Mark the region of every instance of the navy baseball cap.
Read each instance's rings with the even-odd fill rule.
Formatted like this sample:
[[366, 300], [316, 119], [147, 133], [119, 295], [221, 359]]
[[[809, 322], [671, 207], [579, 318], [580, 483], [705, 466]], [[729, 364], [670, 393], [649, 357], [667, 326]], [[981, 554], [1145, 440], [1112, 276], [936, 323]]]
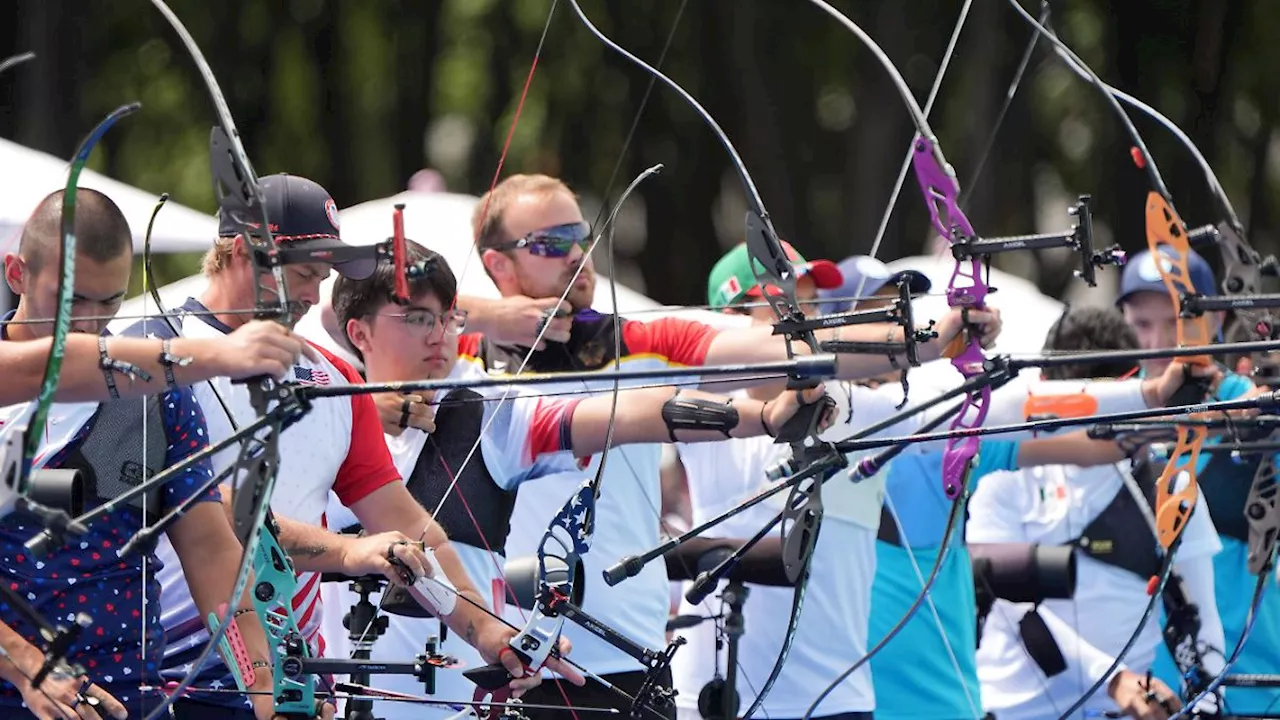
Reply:
[[[340, 239], [338, 210], [331, 196], [321, 185], [305, 178], [284, 174], [275, 174], [260, 178], [270, 230], [276, 243], [287, 243], [290, 247], [318, 251], [317, 260], [323, 262], [323, 251], [344, 249], [350, 247]], [[350, 280], [364, 280], [375, 272], [377, 260], [371, 256], [333, 263], [333, 268]], [[219, 209], [219, 237], [233, 237], [241, 234], [242, 226]]]
[[927, 293], [931, 288], [931, 282], [927, 276], [914, 270], [908, 270], [893, 272], [882, 262], [872, 257], [860, 255], [847, 258], [836, 265], [843, 275], [844, 281], [840, 287], [817, 291], [819, 299], [833, 299], [818, 306], [823, 315], [850, 311], [855, 296], [865, 298], [872, 296], [884, 287], [895, 284], [906, 278], [912, 295]]
[[[1150, 250], [1144, 250], [1130, 258], [1125, 265], [1120, 285], [1120, 293], [1116, 301], [1117, 306], [1122, 305], [1127, 298], [1138, 292], [1157, 292], [1163, 295], [1168, 294], [1155, 259]], [[1197, 294], [1206, 295], [1214, 294], [1216, 290], [1215, 276], [1209, 264], [1195, 250], [1190, 250], [1187, 262], [1191, 282]], [[1169, 263], [1165, 258], [1179, 259], [1180, 255], [1177, 251], [1166, 245], [1159, 245], [1159, 251], [1162, 256], [1161, 262]]]

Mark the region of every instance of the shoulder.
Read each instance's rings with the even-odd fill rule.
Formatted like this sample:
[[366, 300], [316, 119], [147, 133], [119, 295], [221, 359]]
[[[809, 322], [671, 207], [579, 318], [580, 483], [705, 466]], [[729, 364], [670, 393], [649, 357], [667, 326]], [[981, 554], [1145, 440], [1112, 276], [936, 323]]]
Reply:
[[482, 346], [485, 339], [483, 335], [479, 333], [471, 333], [462, 335], [458, 339], [458, 353], [461, 359], [478, 358], [482, 353]]
[[1243, 395], [1254, 388], [1254, 383], [1248, 377], [1232, 372], [1226, 372], [1217, 390], [1216, 396], [1220, 400], [1231, 400]]
[[[348, 362], [332, 352], [309, 340], [308, 344], [319, 353], [322, 359], [320, 365], [326, 365], [344, 378], [348, 383], [361, 383], [365, 380], [358, 370]], [[299, 361], [304, 364], [309, 362], [305, 358]]]
[[169, 339], [179, 337], [181, 333], [181, 319], [172, 314], [144, 318], [124, 328], [118, 335], [126, 337]]
[[720, 331], [710, 325], [682, 318], [667, 317], [649, 321], [619, 319], [619, 331], [629, 354], [652, 354], [662, 357], [669, 363], [690, 366], [703, 365], [711, 343]]

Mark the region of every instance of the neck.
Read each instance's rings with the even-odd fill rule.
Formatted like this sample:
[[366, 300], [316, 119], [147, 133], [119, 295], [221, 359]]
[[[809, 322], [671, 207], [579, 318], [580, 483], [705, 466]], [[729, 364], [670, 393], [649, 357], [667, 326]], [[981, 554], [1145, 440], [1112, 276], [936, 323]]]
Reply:
[[27, 323], [30, 318], [25, 304], [20, 300], [14, 316], [9, 323], [5, 325], [5, 334], [10, 341], [28, 341], [42, 337], [34, 332], [35, 325]]
[[207, 309], [213, 313], [216, 319], [233, 329], [238, 328], [253, 318], [252, 313], [232, 312], [252, 308], [252, 300], [248, 303], [238, 302], [243, 294], [237, 292], [230, 277], [225, 272], [210, 277], [209, 286], [201, 296], [200, 301]]
[[366, 381], [371, 383], [394, 382], [401, 380], [395, 373], [388, 372], [379, 365], [375, 363], [371, 363], [367, 354], [364, 359], [365, 371], [364, 373]]

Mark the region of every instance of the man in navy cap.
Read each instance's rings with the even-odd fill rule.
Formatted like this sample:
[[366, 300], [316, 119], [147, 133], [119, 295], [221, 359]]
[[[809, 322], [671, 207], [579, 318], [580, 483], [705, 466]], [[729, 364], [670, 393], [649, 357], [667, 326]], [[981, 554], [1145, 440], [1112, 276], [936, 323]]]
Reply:
[[[1127, 322], [1136, 333], [1141, 347], [1145, 349], [1169, 348], [1177, 345], [1177, 333], [1178, 311], [1162, 279], [1155, 255], [1147, 250], [1132, 257], [1124, 268], [1117, 303]], [[1198, 294], [1212, 294], [1216, 292], [1214, 273], [1206, 261], [1197, 253], [1191, 250], [1187, 262], [1190, 281]], [[1166, 358], [1142, 361], [1142, 369], [1146, 375], [1159, 374], [1172, 361]], [[1169, 258], [1178, 259], [1178, 254], [1171, 247], [1161, 245], [1159, 261], [1169, 268]], [[1221, 312], [1209, 313], [1213, 335], [1217, 334], [1223, 320]]]
[[[354, 395], [350, 399], [318, 403], [279, 437], [279, 480], [271, 500], [283, 549], [291, 555], [299, 575], [292, 605], [304, 636], [317, 654], [323, 654], [324, 641], [320, 634], [322, 612], [343, 612], [343, 608], [322, 608], [319, 573], [382, 574], [398, 585], [405, 582], [392, 563], [404, 563], [416, 578], [431, 576], [456, 587], [458, 594], [480, 597], [441, 527], [408, 493], [387, 449], [374, 403], [369, 395]], [[337, 207], [325, 188], [305, 178], [280, 174], [261, 178], [272, 239], [283, 250], [307, 252], [307, 261], [284, 266], [288, 302], [295, 320], [319, 301], [320, 285], [333, 269], [355, 280], [369, 278], [377, 267], [374, 259], [338, 261], [334, 253], [347, 247], [340, 239]], [[191, 299], [172, 317], [173, 327], [154, 319], [135, 325], [131, 332], [147, 335], [220, 338], [251, 318], [243, 310], [254, 306], [258, 268], [252, 261], [238, 223], [221, 216], [219, 235], [202, 264], [210, 285], [199, 300]], [[162, 620], [167, 644], [162, 672], [171, 678], [184, 677], [207, 641], [204, 619], [196, 610], [166, 543], [156, 550], [164, 565], [157, 575], [164, 591]], [[467, 602], [426, 598], [420, 601], [490, 662], [509, 662], [514, 677], [520, 678], [524, 670], [510, 652], [499, 653], [515, 632]], [[193, 388], [206, 416], [210, 443], [220, 441], [257, 419], [246, 388], [221, 377]], [[344, 385], [363, 381], [354, 367], [315, 345], [317, 359], [302, 357], [286, 374], [284, 381], [312, 385]], [[173, 705], [178, 720], [249, 718], [243, 698], [234, 694], [197, 693]], [[366, 536], [354, 539], [327, 531], [324, 515], [331, 491], [362, 523]], [[217, 663], [203, 669], [198, 687], [232, 687], [228, 669]], [[214, 455], [213, 466], [220, 472], [237, 461], [235, 448]], [[526, 689], [541, 682], [537, 675], [513, 681], [513, 689]], [[425, 550], [409, 541], [425, 540]]]
[[847, 312], [854, 309], [871, 309], [878, 306], [881, 301], [870, 304], [860, 299], [878, 296], [896, 297], [898, 283], [905, 279], [909, 284], [910, 294], [914, 296], [926, 293], [931, 289], [931, 282], [927, 276], [914, 270], [892, 271], [882, 262], [870, 256], [858, 255], [847, 258], [836, 265], [843, 277], [843, 282], [839, 287], [831, 289], [819, 289], [817, 293], [818, 298], [825, 301], [819, 305], [821, 314], [831, 314]]
[[[1235, 646], [1243, 631], [1256, 579], [1247, 572], [1248, 530], [1243, 505], [1258, 459], [1233, 458], [1230, 453], [1201, 452], [1198, 471], [1202, 491], [1223, 546], [1213, 563], [1217, 604], [1225, 635], [1227, 650]], [[1144, 349], [1176, 347], [1178, 311], [1161, 278], [1156, 257], [1147, 250], [1131, 258], [1124, 269], [1117, 304]], [[1274, 594], [1264, 597], [1252, 630], [1232, 673], [1272, 673], [1275, 654], [1280, 648], [1280, 602]], [[1244, 714], [1268, 712], [1280, 703], [1280, 691], [1256, 688], [1232, 688], [1227, 695], [1227, 704], [1233, 712]], [[1192, 250], [1187, 259], [1190, 280], [1197, 294], [1213, 294], [1217, 291], [1214, 275], [1206, 260]], [[1213, 399], [1226, 400], [1239, 397], [1253, 388], [1246, 377], [1229, 373], [1215, 390]], [[1167, 655], [1162, 653], [1156, 666], [1165, 682], [1177, 683], [1178, 675]], [[1170, 359], [1142, 361], [1142, 371], [1149, 376], [1162, 371]], [[1179, 257], [1175, 249], [1160, 245], [1161, 263]], [[1221, 328], [1222, 312], [1209, 314], [1214, 335]]]

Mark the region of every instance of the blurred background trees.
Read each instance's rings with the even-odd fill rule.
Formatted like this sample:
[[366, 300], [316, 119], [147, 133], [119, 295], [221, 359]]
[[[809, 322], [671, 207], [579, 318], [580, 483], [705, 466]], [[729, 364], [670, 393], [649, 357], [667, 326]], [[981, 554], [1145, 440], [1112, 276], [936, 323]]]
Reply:
[[[402, 191], [413, 174], [426, 166], [442, 172], [450, 191], [480, 194], [489, 187], [552, 2], [545, 0], [171, 0], [213, 65], [259, 173], [289, 171], [319, 180], [343, 207]], [[583, 9], [607, 35], [652, 63], [671, 39], [661, 68], [701, 101], [735, 141], [781, 233], [810, 257], [868, 253], [914, 129], [885, 72], [851, 34], [802, 0], [694, 0], [682, 9], [680, 0], [582, 0]], [[722, 251], [741, 239], [743, 196], [727, 155], [685, 102], [661, 85], [653, 88], [613, 186], [608, 183], [650, 78], [598, 43], [563, 3], [556, 8], [503, 172], [545, 172], [561, 176], [583, 195], [591, 216], [643, 168], [662, 162], [667, 170], [641, 188], [619, 225], [617, 277], [664, 303], [704, 303], [706, 273]], [[123, 102], [140, 100], [144, 111], [106, 136], [93, 166], [127, 182], [207, 211], [214, 210], [206, 152], [213, 111], [191, 61], [159, 14], [144, 0], [8, 0], [0, 28], [0, 57], [32, 49], [39, 59], [0, 78], [0, 135], [65, 158], [96, 119]], [[989, 235], [1066, 228], [1065, 206], [1079, 193], [1091, 193], [1101, 233], [1132, 250], [1144, 246], [1142, 203], [1147, 184], [1129, 159], [1127, 137], [1096, 90], [1069, 73], [1040, 43], [976, 183], [974, 170], [1031, 32], [1003, 0], [976, 0], [930, 119], [966, 190], [974, 227]], [[1056, 30], [1104, 79], [1159, 108], [1190, 134], [1216, 168], [1260, 250], [1275, 251], [1279, 188], [1274, 138], [1280, 92], [1280, 3], [1260, 0], [1061, 0], [1053, 5]], [[961, 0], [836, 0], [885, 49], [923, 105], [962, 5]], [[1203, 178], [1185, 149], [1164, 130], [1136, 118], [1189, 225], [1219, 219]], [[886, 260], [926, 251], [932, 244], [919, 192], [909, 178], [877, 255]], [[1065, 292], [1068, 258], [1051, 253], [1002, 257], [999, 265], [1034, 280], [1051, 296]], [[195, 270], [192, 258], [179, 258], [160, 270], [163, 282]]]

